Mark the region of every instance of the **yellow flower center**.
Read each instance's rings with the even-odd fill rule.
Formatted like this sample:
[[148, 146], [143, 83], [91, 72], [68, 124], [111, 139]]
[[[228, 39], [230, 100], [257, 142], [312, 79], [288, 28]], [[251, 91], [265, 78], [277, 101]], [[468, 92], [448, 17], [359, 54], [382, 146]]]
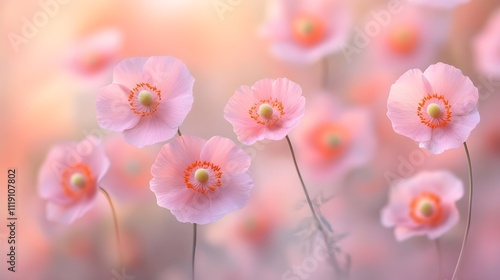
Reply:
[[138, 99], [141, 104], [145, 106], [150, 106], [153, 101], [153, 100], [152, 96], [150, 92], [146, 90], [142, 90], [138, 95]]
[[268, 120], [272, 117], [273, 113], [273, 109], [272, 106], [267, 103], [264, 103], [260, 105], [258, 110], [258, 114], [262, 117]]
[[70, 176], [70, 181], [71, 185], [79, 189], [83, 188], [84, 187], [86, 183], [86, 179], [84, 175], [78, 172], [75, 173]]
[[427, 106], [427, 112], [432, 118], [436, 118], [440, 116], [442, 112], [440, 107], [439, 105], [435, 103], [432, 103]]
[[198, 182], [203, 184], [207, 182], [209, 179], [209, 174], [207, 170], [203, 168], [200, 168], [195, 171], [195, 178]]

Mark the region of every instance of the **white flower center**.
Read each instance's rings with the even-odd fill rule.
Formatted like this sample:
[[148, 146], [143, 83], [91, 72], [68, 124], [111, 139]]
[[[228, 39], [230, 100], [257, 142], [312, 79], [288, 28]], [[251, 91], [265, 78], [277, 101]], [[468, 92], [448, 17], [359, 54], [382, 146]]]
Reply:
[[441, 114], [442, 113], [441, 108], [438, 104], [434, 103], [432, 103], [427, 106], [427, 113], [433, 118], [438, 118]]
[[272, 117], [273, 113], [273, 109], [271, 105], [267, 103], [264, 103], [260, 105], [258, 110], [258, 114], [262, 117], [266, 119], [270, 119]]
[[86, 179], [84, 175], [78, 172], [75, 173], [71, 175], [70, 180], [71, 185], [75, 187], [80, 189], [84, 187], [86, 183]]
[[420, 215], [426, 218], [429, 218], [433, 216], [435, 211], [435, 206], [433, 202], [427, 199], [423, 199], [423, 200], [419, 202], [418, 206], [418, 210]]
[[203, 168], [200, 168], [195, 171], [195, 178], [198, 182], [203, 184], [207, 182], [209, 179], [209, 174], [207, 170]]
[[146, 90], [143, 90], [139, 92], [138, 99], [141, 104], [145, 106], [148, 106], [152, 104], [153, 100], [152, 96], [150, 92]]

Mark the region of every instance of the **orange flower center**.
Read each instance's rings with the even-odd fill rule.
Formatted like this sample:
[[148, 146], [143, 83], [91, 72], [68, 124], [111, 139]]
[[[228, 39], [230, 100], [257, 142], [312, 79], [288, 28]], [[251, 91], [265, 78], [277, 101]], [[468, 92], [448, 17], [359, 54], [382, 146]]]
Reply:
[[131, 90], [129, 96], [128, 101], [131, 107], [131, 109], [134, 113], [143, 117], [148, 116], [156, 112], [161, 100], [161, 91], [154, 86], [152, 86], [148, 83], [138, 83], [136, 87]]
[[266, 239], [269, 234], [271, 229], [270, 222], [267, 217], [264, 217], [260, 215], [258, 216], [248, 216], [242, 219], [242, 226], [241, 224], [240, 232], [244, 238], [251, 242], [258, 243], [263, 243]]
[[438, 223], [442, 220], [443, 211], [442, 210], [440, 197], [435, 194], [431, 192], [423, 192], [418, 196], [413, 199], [410, 204], [410, 217], [416, 222], [423, 225], [434, 225]]
[[302, 14], [294, 18], [292, 24], [292, 35], [294, 39], [299, 43], [303, 45], [308, 46], [314, 45], [318, 43], [324, 39], [326, 31], [325, 24], [322, 20], [315, 16], [307, 14]]
[[276, 99], [273, 100], [269, 99], [264, 99], [266, 100], [261, 100], [253, 105], [249, 110], [250, 117], [255, 120], [259, 124], [264, 125], [270, 127], [274, 126], [281, 118], [285, 114], [283, 106], [281, 102]]
[[420, 40], [420, 35], [418, 31], [415, 27], [408, 25], [401, 25], [394, 28], [390, 31], [389, 38], [389, 46], [391, 50], [395, 52], [400, 54], [407, 55], [413, 53], [417, 47]]
[[209, 191], [214, 191], [223, 184], [221, 182], [222, 173], [219, 166], [207, 161], [196, 161], [188, 166], [184, 172], [184, 181], [188, 189], [194, 190], [200, 193], [205, 193]]
[[310, 139], [313, 146], [328, 160], [336, 159], [343, 155], [349, 146], [348, 144], [351, 140], [351, 136], [349, 130], [345, 127], [336, 123], [322, 123], [314, 128], [311, 134]]
[[418, 105], [417, 110], [417, 114], [420, 119], [422, 123], [431, 128], [441, 127], [444, 126], [451, 121], [452, 112], [451, 111], [451, 106], [448, 100], [445, 99], [443, 95], [429, 94], [424, 97]]
[[63, 189], [65, 194], [72, 199], [77, 200], [94, 187], [96, 182], [89, 167], [82, 163], [80, 163], [74, 166], [66, 168], [63, 172], [61, 178], [61, 185]]

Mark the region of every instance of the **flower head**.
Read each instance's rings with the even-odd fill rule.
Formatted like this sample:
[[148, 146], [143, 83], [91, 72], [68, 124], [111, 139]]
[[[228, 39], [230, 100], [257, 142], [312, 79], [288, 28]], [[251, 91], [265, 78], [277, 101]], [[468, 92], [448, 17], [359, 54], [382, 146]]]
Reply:
[[68, 224], [85, 214], [93, 205], [96, 198], [97, 189], [99, 184], [109, 167], [109, 161], [106, 156], [101, 143], [95, 138], [89, 137], [78, 143], [74, 142], [63, 143], [56, 146], [51, 149], [41, 167], [38, 178], [38, 190], [41, 197], [47, 200], [47, 218], [52, 221], [57, 221]]
[[275, 80], [267, 79], [258, 81], [251, 87], [245, 86], [241, 86], [229, 100], [224, 110], [224, 117], [232, 124], [239, 141], [245, 144], [250, 145], [257, 141], [265, 139], [276, 140], [282, 140], [289, 132], [289, 131], [298, 125], [305, 112], [305, 99], [302, 95], [302, 91], [299, 85], [285, 78]]
[[475, 40], [473, 47], [475, 55], [475, 62], [477, 70], [482, 74], [488, 77], [500, 77], [500, 38], [498, 35], [500, 32], [500, 8], [493, 15], [489, 22]]
[[123, 132], [126, 141], [133, 145], [140, 147], [168, 140], [176, 134], [177, 130], [191, 109], [193, 101], [193, 86], [194, 80], [184, 63], [174, 57], [141, 57], [122, 60], [114, 69], [113, 83], [101, 89], [97, 97], [97, 121], [101, 127], [114, 131]]
[[344, 109], [335, 102], [332, 97], [325, 93], [318, 95], [312, 100], [308, 109], [308, 113], [294, 135], [297, 140], [297, 150], [299, 158], [303, 160], [304, 164], [316, 180], [330, 180], [352, 169], [367, 163], [373, 155], [375, 150], [375, 138], [371, 124], [369, 112], [362, 108]]
[[163, 147], [151, 169], [153, 178], [150, 183], [151, 190], [155, 193], [159, 206], [169, 209], [180, 222], [187, 222], [201, 224], [206, 224], [217, 220], [227, 213], [242, 208], [248, 201], [253, 182], [248, 172], [251, 161], [250, 156], [228, 139], [216, 136], [207, 141], [193, 136], [184, 135], [163, 146]]
[[459, 213], [454, 203], [463, 196], [463, 184], [457, 177], [450, 173], [445, 171], [438, 171], [436, 172], [423, 172], [418, 174], [413, 177], [399, 181], [391, 190], [388, 204], [382, 211], [382, 224], [387, 227], [395, 227], [395, 235], [398, 240], [401, 241], [416, 235], [426, 235], [431, 239], [438, 238], [454, 226], [459, 221]]
[[263, 28], [263, 34], [270, 40], [272, 53], [280, 59], [298, 62], [313, 62], [320, 59], [325, 56], [341, 49], [349, 35], [350, 15], [345, 3], [341, 0], [301, 0], [297, 1], [283, 0], [277, 0], [272, 4], [267, 21]]
[[399, 78], [391, 88], [387, 104], [388, 110], [387, 114], [392, 123], [394, 131], [420, 142], [420, 147], [426, 148], [433, 153], [438, 154], [446, 150], [460, 146], [468, 137], [479, 121], [480, 117], [477, 109], [478, 91], [469, 78], [463, 75], [459, 69], [442, 63], [429, 66], [423, 73], [418, 69], [409, 70]]

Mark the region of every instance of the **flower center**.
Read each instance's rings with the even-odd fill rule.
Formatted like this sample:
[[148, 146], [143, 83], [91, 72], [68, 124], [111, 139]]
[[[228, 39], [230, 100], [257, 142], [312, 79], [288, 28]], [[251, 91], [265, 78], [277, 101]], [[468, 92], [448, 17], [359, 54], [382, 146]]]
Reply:
[[61, 175], [61, 186], [65, 194], [72, 199], [77, 200], [81, 197], [86, 193], [96, 186], [96, 181], [89, 167], [82, 163], [80, 163], [75, 166], [69, 167], [64, 170]]
[[294, 39], [299, 43], [303, 45], [308, 46], [315, 45], [323, 39], [325, 35], [325, 25], [323, 21], [317, 17], [312, 15], [300, 15], [295, 17], [292, 23], [292, 34]]
[[200, 193], [205, 193], [209, 191], [214, 191], [223, 184], [221, 180], [223, 174], [219, 166], [207, 161], [196, 161], [188, 166], [184, 172], [184, 182], [187, 188], [196, 191]]
[[272, 117], [273, 113], [273, 109], [272, 106], [267, 103], [266, 103], [259, 105], [258, 113], [259, 115], [267, 120], [268, 120]]
[[338, 158], [346, 152], [351, 137], [350, 133], [348, 129], [342, 125], [332, 122], [330, 123], [323, 123], [318, 125], [311, 131], [310, 136], [310, 140], [312, 145], [324, 159], [329, 161]]
[[390, 31], [389, 38], [389, 45], [392, 50], [393, 51], [400, 54], [410, 54], [414, 52], [418, 45], [420, 39], [420, 35], [418, 31], [415, 27], [407, 25], [401, 25], [403, 26], [398, 26], [394, 28]]
[[148, 116], [156, 112], [161, 100], [161, 91], [148, 83], [140, 83], [135, 85], [137, 86], [131, 90], [129, 96], [128, 101], [134, 114], [140, 115], [142, 117]]
[[441, 201], [440, 197], [433, 193], [429, 192], [423, 192], [412, 200], [410, 206], [410, 217], [416, 222], [420, 224], [430, 225], [434, 225], [438, 223], [442, 220], [442, 215], [443, 213], [441, 205]]
[[152, 96], [150, 92], [146, 90], [141, 90], [138, 95], [138, 97], [139, 103], [140, 103], [145, 106], [149, 106], [152, 104], [153, 100]]
[[329, 147], [334, 148], [340, 146], [340, 137], [336, 134], [331, 134], [327, 136], [327, 144]]
[[209, 174], [207, 170], [203, 168], [200, 168], [196, 170], [195, 174], [195, 178], [198, 182], [203, 184], [207, 182], [209, 179]]
[[[452, 112], [451, 111], [451, 106], [448, 100], [445, 99], [443, 95], [429, 94], [424, 97], [418, 105], [417, 110], [417, 114], [420, 119], [422, 123], [431, 128], [441, 127], [444, 126], [451, 121]], [[426, 113], [422, 111], [426, 107]]]
[[250, 117], [255, 120], [258, 124], [265, 125], [269, 127], [274, 126], [281, 118], [285, 114], [284, 107], [282, 103], [276, 99], [273, 100], [269, 99], [263, 99], [253, 105], [249, 110]]

